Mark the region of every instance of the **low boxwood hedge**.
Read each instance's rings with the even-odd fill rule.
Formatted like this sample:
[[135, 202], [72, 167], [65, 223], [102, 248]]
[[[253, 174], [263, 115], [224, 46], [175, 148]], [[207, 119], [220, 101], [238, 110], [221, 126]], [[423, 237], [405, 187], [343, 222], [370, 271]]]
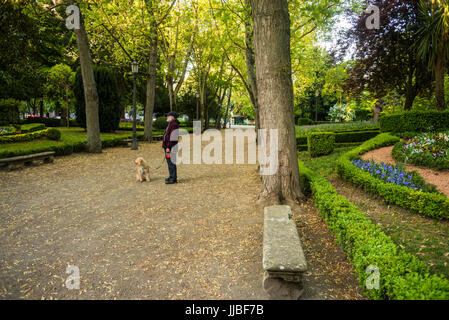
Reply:
[[330, 154], [333, 152], [335, 145], [335, 134], [330, 132], [316, 132], [310, 133], [307, 137], [307, 143], [309, 152], [312, 157], [316, 157]]
[[8, 143], [19, 142], [29, 141], [43, 137], [47, 135], [48, 129], [44, 129], [44, 130], [29, 132], [30, 133], [18, 134], [14, 135], [0, 136], [0, 144], [4, 143]]
[[[300, 179], [303, 190], [311, 192], [320, 214], [324, 219], [347, 255], [357, 273], [358, 279], [366, 295], [372, 299], [419, 300], [449, 300], [449, 281], [442, 276], [430, 275], [428, 266], [414, 256], [406, 253], [403, 249], [399, 247], [384, 233], [366, 217], [366, 215], [345, 198], [339, 195], [328, 181], [318, 173], [311, 171], [299, 160]], [[368, 278], [371, 274], [366, 269], [372, 265], [379, 269], [379, 288], [368, 290], [366, 284]]]
[[439, 112], [441, 111], [409, 111], [405, 112], [389, 115], [382, 115], [379, 120], [380, 126], [382, 132], [437, 132], [449, 129], [449, 111]]
[[16, 128], [13, 126], [0, 126], [0, 136], [12, 135], [16, 134]]
[[297, 122], [298, 127], [299, 126], [310, 125], [314, 125], [315, 123], [314, 121], [308, 118], [299, 118]]
[[339, 175], [346, 180], [362, 187], [367, 191], [381, 196], [389, 203], [395, 204], [402, 207], [423, 215], [439, 219], [449, 219], [449, 198], [444, 195], [418, 191], [402, 186], [382, 181], [361, 170], [352, 164], [351, 161], [358, 158], [363, 154], [371, 150], [397, 143], [400, 139], [387, 133], [383, 133], [345, 154], [340, 157], [337, 162], [337, 170]]
[[24, 124], [20, 126], [20, 130], [22, 134], [37, 131], [44, 130], [46, 126], [42, 123], [32, 123], [30, 124]]
[[[369, 130], [345, 131], [339, 132], [335, 132], [335, 143], [346, 143], [363, 142], [368, 140], [376, 136], [380, 133], [379, 129], [367, 129]], [[307, 135], [296, 136], [298, 146], [299, 145], [307, 145]]]

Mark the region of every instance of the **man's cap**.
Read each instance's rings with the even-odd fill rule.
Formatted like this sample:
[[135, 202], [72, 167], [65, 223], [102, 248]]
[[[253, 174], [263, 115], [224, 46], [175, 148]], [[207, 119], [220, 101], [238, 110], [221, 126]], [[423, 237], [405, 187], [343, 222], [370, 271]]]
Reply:
[[177, 113], [172, 111], [172, 112], [167, 113], [166, 116], [173, 116], [175, 119], [178, 118], [178, 114]]

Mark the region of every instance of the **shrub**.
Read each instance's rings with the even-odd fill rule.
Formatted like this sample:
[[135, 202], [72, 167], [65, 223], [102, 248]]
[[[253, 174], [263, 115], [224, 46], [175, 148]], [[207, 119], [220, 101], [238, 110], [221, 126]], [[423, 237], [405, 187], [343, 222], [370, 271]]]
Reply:
[[[366, 217], [366, 215], [345, 198], [339, 195], [328, 181], [318, 173], [311, 171], [299, 160], [300, 181], [304, 191], [312, 193], [317, 208], [347, 255], [357, 273], [359, 281], [367, 296], [373, 299], [403, 299], [416, 300], [421, 299], [428, 300], [432, 299], [439, 300], [449, 300], [449, 281], [441, 276], [429, 275], [429, 269], [426, 264], [415, 257], [406, 253], [400, 248], [384, 233]], [[367, 290], [366, 281], [370, 274], [366, 272], [368, 266], [375, 266], [379, 269], [380, 275], [379, 289]]]
[[409, 132], [437, 132], [449, 129], [449, 111], [440, 112], [438, 111], [410, 111], [389, 115], [385, 115], [381, 116], [379, 121], [382, 132], [390, 132], [394, 133]]
[[32, 123], [30, 124], [25, 124], [20, 126], [20, 130], [22, 134], [25, 133], [37, 131], [44, 130], [45, 128], [45, 124], [41, 123]]
[[16, 128], [13, 126], [6, 126], [4, 127], [0, 127], [0, 136], [13, 135], [16, 133]]
[[48, 139], [57, 141], [60, 140], [61, 136], [61, 132], [57, 129], [53, 128], [50, 128], [47, 133], [47, 135]]
[[43, 123], [46, 127], [57, 127], [61, 126], [61, 120], [56, 118], [52, 118], [36, 117], [29, 117], [24, 120], [22, 120], [22, 123], [27, 124], [39, 123]]
[[[112, 132], [118, 129], [119, 127], [121, 115], [121, 97], [119, 93], [115, 73], [108, 68], [95, 66], [94, 69], [94, 73], [99, 99], [99, 112], [100, 132]], [[82, 77], [80, 68], [78, 68], [75, 78], [74, 92], [76, 100], [75, 109], [77, 121], [81, 127], [86, 128], [86, 118], [84, 92]]]
[[40, 138], [46, 136], [49, 129], [43, 129], [45, 130], [36, 131], [23, 134], [10, 135], [4, 136], [0, 136], [0, 144], [3, 143], [9, 143], [18, 142], [29, 141]]
[[0, 99], [0, 124], [5, 124], [6, 125], [12, 123], [19, 123], [20, 119], [19, 118], [19, 108], [20, 102], [16, 100], [12, 99]]
[[333, 106], [330, 109], [328, 114], [331, 121], [332, 122], [349, 122], [351, 121], [355, 118], [355, 114], [347, 105], [338, 103]]
[[306, 118], [299, 118], [297, 122], [297, 125], [300, 126], [309, 125], [313, 125], [314, 123], [314, 121], [310, 119]]
[[307, 138], [308, 150], [313, 158], [314, 157], [331, 154], [334, 150], [335, 138], [335, 134], [328, 132], [321, 132], [317, 133], [313, 133], [309, 134]]
[[153, 123], [154, 128], [160, 130], [166, 129], [168, 124], [166, 118], [167, 117], [158, 117]]
[[361, 186], [367, 191], [382, 196], [388, 203], [392, 203], [423, 215], [439, 219], [449, 219], [449, 198], [443, 195], [419, 191], [408, 188], [404, 186], [397, 185], [382, 181], [361, 170], [352, 164], [351, 161], [359, 158], [359, 156], [371, 150], [386, 146], [392, 145], [399, 142], [399, 138], [391, 135], [387, 133], [383, 133], [345, 154], [340, 157], [337, 162], [337, 171], [342, 178], [357, 185]]

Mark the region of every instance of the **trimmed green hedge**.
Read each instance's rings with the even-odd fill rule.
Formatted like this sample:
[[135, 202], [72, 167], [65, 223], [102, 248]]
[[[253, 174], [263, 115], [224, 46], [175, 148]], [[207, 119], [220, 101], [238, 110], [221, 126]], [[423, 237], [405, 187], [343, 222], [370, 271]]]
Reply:
[[315, 123], [314, 121], [308, 118], [299, 118], [297, 122], [298, 127], [299, 126], [310, 125], [314, 125]]
[[382, 132], [391, 132], [395, 133], [408, 132], [434, 132], [443, 131], [449, 129], [449, 111], [440, 112], [438, 111], [410, 111], [389, 115], [385, 115], [381, 116], [379, 121]]
[[[428, 266], [414, 256], [406, 253], [400, 248], [384, 233], [366, 217], [366, 215], [345, 198], [339, 195], [328, 181], [318, 173], [311, 171], [299, 160], [300, 181], [304, 191], [311, 191], [317, 208], [347, 255], [358, 275], [358, 279], [364, 290], [366, 295], [372, 299], [419, 300], [449, 300], [449, 281], [441, 276], [430, 275]], [[380, 273], [379, 289], [368, 290], [365, 285], [370, 274], [366, 271], [369, 266], [376, 266]]]
[[357, 185], [361, 186], [367, 191], [382, 196], [388, 203], [392, 203], [423, 215], [439, 219], [449, 219], [449, 198], [443, 195], [418, 191], [405, 187], [382, 181], [361, 170], [352, 164], [351, 161], [358, 158], [363, 154], [369, 151], [382, 147], [392, 145], [399, 142], [399, 138], [391, 135], [387, 133], [383, 133], [345, 154], [338, 159], [337, 164], [337, 171], [342, 178]]
[[330, 154], [333, 152], [335, 145], [335, 134], [330, 132], [318, 132], [314, 133], [310, 133], [307, 137], [307, 141], [308, 149], [312, 157], [316, 157]]
[[31, 124], [24, 124], [20, 126], [20, 129], [22, 134], [37, 131], [44, 130], [46, 126], [42, 123], [33, 123]]
[[8, 143], [19, 142], [29, 141], [43, 137], [47, 136], [48, 129], [44, 129], [44, 130], [29, 132], [30, 133], [12, 135], [2, 136], [0, 136], [0, 144], [4, 143]]
[[[347, 131], [339, 132], [335, 132], [335, 143], [346, 143], [363, 142], [368, 140], [376, 136], [380, 133], [379, 129], [369, 129], [367, 130]], [[298, 146], [299, 145], [307, 145], [307, 135], [302, 136], [296, 136]]]
[[0, 126], [0, 136], [12, 135], [16, 134], [16, 128], [13, 126]]

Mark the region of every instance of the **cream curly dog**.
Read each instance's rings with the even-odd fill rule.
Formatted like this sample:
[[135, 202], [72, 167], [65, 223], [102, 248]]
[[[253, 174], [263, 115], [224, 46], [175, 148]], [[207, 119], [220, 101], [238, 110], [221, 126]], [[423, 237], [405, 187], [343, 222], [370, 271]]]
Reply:
[[136, 175], [137, 181], [143, 182], [146, 181], [150, 182], [149, 170], [150, 168], [146, 161], [141, 157], [140, 157], [136, 159], [135, 162], [137, 166], [137, 173]]

